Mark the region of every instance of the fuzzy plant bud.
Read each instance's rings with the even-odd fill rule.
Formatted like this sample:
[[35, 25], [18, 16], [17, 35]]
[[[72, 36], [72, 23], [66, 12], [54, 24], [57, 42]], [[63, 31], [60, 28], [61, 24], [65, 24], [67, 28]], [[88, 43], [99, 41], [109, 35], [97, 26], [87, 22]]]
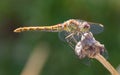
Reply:
[[103, 44], [99, 44], [101, 43], [98, 41], [96, 41], [91, 32], [87, 32], [89, 33], [84, 33], [81, 38], [81, 42], [80, 40], [75, 47], [75, 52], [77, 56], [79, 56], [80, 59], [87, 57], [92, 58], [97, 54], [100, 53], [98, 54], [103, 54], [105, 52], [105, 48]]

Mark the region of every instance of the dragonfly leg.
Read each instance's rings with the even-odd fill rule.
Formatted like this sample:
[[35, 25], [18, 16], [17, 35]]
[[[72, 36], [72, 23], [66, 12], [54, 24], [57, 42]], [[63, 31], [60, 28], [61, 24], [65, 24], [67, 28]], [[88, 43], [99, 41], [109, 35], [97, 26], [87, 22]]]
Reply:
[[76, 44], [79, 42], [74, 38], [74, 37], [73, 35], [72, 37]]
[[74, 35], [74, 33], [73, 33], [69, 34], [69, 35], [64, 38], [67, 39]]
[[66, 40], [70, 38], [70, 39], [74, 39], [73, 40], [77, 45], [77, 40], [75, 39], [73, 35], [76, 33], [72, 33], [65, 37]]
[[77, 38], [76, 40], [74, 36], [75, 34], [76, 33], [72, 33], [70, 34], [66, 37], [65, 38], [70, 47], [74, 50], [77, 43]]
[[[70, 47], [74, 50], [75, 49], [75, 45], [76, 45], [75, 41], [72, 41], [74, 40], [70, 38], [66, 38], [66, 41]], [[74, 45], [74, 43], [75, 43], [75, 44]]]
[[70, 47], [74, 50], [75, 48], [74, 44], [72, 42], [68, 41], [67, 41]]

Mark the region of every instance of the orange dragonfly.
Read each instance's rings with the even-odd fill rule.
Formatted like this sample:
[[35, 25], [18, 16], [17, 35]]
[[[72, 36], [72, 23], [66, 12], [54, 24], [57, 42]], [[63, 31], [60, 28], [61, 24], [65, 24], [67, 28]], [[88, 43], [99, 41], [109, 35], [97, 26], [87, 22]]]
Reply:
[[21, 27], [14, 30], [14, 32], [18, 32], [31, 31], [39, 31], [54, 32], [59, 32], [59, 36], [61, 40], [66, 41], [70, 47], [74, 50], [76, 45], [81, 39], [81, 35], [82, 35], [87, 32], [92, 32], [93, 34], [97, 34], [102, 32], [104, 29], [103, 25], [98, 23], [87, 22], [87, 21], [75, 19], [71, 19], [69, 20], [68, 20], [63, 23], [58, 24], [50, 26], [37, 26], [25, 27]]
[[104, 28], [102, 24], [89, 22], [83, 20], [75, 19], [72, 19], [68, 20], [63, 23], [58, 24], [50, 26], [37, 26], [25, 27], [21, 27], [14, 30], [14, 32], [19, 32], [30, 31], [34, 31], [38, 30], [39, 31], [54, 32], [58, 32], [63, 33], [61, 34], [65, 36], [64, 37], [60, 35], [60, 37], [67, 39], [66, 40], [71, 37], [75, 37], [75, 39], [80, 39], [77, 37], [81, 36], [82, 33], [89, 32], [89, 31], [95, 34], [101, 33], [102, 32]]
[[[84, 36], [84, 33], [91, 32], [94, 34], [98, 34], [102, 32], [104, 30], [104, 26], [102, 24], [98, 23], [88, 22], [84, 20], [75, 19], [71, 19], [69, 20], [68, 20], [63, 23], [58, 24], [50, 26], [37, 26], [25, 27], [21, 27], [14, 30], [14, 32], [18, 32], [31, 31], [38, 31], [53, 32], [59, 32], [59, 36], [61, 40], [66, 41], [70, 47], [74, 50], [76, 50], [76, 47], [79, 47], [79, 42], [81, 41], [81, 37]], [[90, 63], [90, 62], [89, 58], [84, 58], [83, 62], [85, 62], [85, 63], [89, 65]], [[102, 54], [106, 56], [107, 54], [107, 52], [105, 52]], [[87, 60], [87, 63], [86, 62]]]

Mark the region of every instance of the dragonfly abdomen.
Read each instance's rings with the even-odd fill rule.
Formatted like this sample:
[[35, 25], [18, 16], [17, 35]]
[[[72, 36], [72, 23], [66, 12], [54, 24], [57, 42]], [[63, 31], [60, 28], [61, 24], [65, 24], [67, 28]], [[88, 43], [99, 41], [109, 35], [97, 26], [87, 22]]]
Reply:
[[14, 32], [18, 32], [31, 31], [40, 31], [53, 32], [58, 32], [62, 30], [63, 29], [61, 25], [56, 25], [52, 26], [42, 26], [30, 27], [21, 27], [14, 30]]

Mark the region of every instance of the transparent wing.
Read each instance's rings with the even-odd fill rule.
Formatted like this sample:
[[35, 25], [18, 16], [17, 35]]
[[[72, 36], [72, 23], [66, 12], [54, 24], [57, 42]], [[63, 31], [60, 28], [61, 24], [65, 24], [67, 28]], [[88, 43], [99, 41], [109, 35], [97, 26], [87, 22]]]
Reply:
[[102, 32], [103, 32], [104, 28], [105, 27], [101, 24], [97, 23], [88, 22], [90, 25], [90, 31], [94, 34], [98, 34]]
[[[81, 39], [81, 35], [78, 35], [71, 32], [61, 31], [61, 33], [60, 31], [58, 35], [59, 37], [62, 41], [66, 42], [66, 41], [74, 38], [76, 41], [80, 41]], [[70, 35], [70, 34], [74, 34], [73, 35], [66, 40], [66, 37]]]
[[[75, 48], [75, 44], [76, 46], [77, 42], [81, 40], [81, 35], [79, 35], [79, 36], [73, 33], [64, 31], [59, 32], [59, 35], [58, 35], [61, 40], [68, 43], [70, 47], [74, 50]], [[66, 37], [70, 35], [72, 34], [73, 34], [73, 35], [67, 38]]]
[[71, 34], [65, 31], [62, 31], [58, 33], [59, 39], [65, 42], [66, 42], [66, 39], [65, 38], [69, 35]]
[[104, 52], [101, 52], [100, 54], [107, 59], [109, 58], [109, 55], [106, 49], [105, 48]]
[[[88, 22], [89, 25], [90, 23], [90, 31], [94, 34], [98, 34], [102, 32], [103, 32], [104, 28], [104, 26], [102, 24], [98, 23]], [[85, 20], [80, 20], [76, 19], [80, 22], [85, 22]], [[87, 21], [86, 20], [86, 22], [87, 22]]]

